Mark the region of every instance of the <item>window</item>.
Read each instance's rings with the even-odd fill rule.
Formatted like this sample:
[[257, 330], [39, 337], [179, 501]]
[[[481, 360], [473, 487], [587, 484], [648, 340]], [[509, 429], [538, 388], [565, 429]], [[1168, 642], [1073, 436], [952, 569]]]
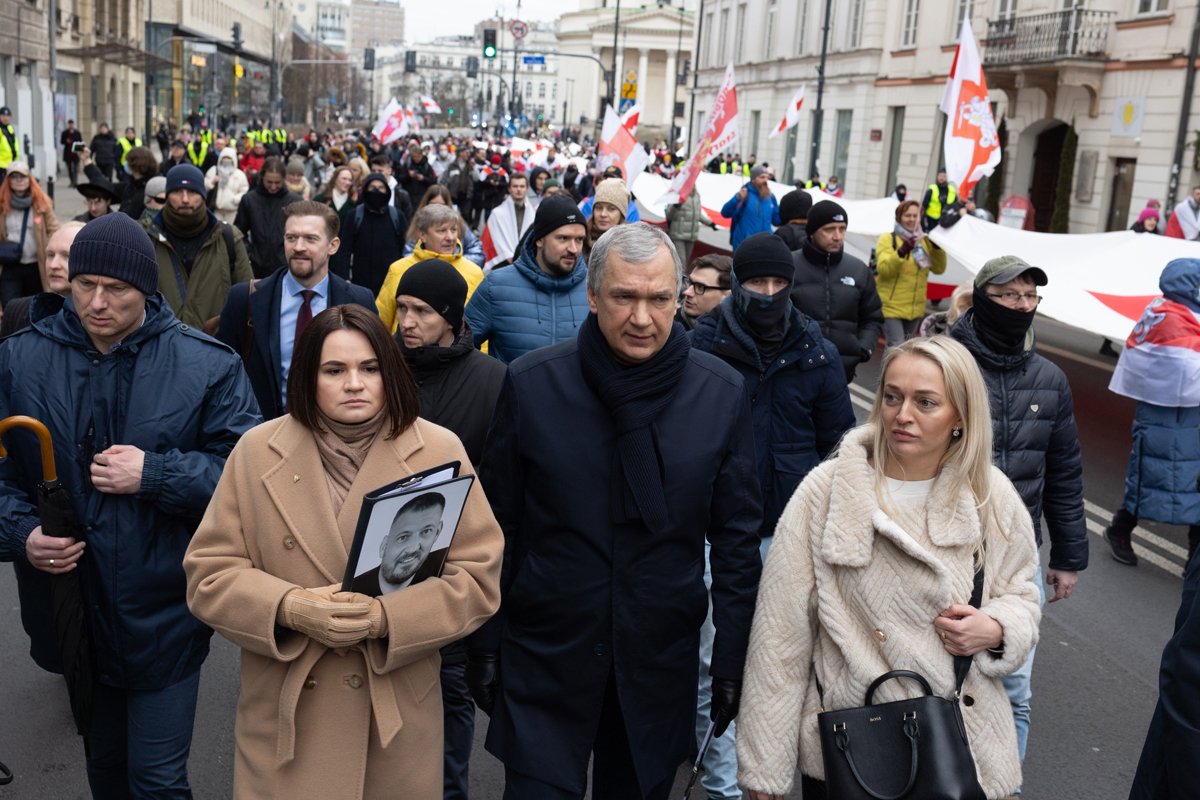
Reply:
[[726, 47], [727, 35], [723, 35], [729, 31], [729, 9], [722, 9], [720, 13], [720, 30], [717, 38], [718, 42], [717, 53], [717, 66], [724, 66], [726, 61]]
[[747, 9], [747, 5], [743, 3], [739, 5], [737, 10], [735, 40], [735, 54], [734, 58], [736, 63], [744, 63], [745, 59], [744, 47], [745, 43], [745, 28]]
[[887, 166], [887, 170], [884, 191], [891, 192], [898, 182], [898, 174], [900, 165], [902, 138], [905, 119], [905, 107], [890, 107], [889, 112], [890, 139]]
[[713, 36], [714, 14], [711, 12], [705, 15], [703, 34], [703, 39], [699, 46], [700, 57], [698, 63], [711, 66], [714, 62], [710, 49]]
[[952, 33], [952, 41], [957, 42], [961, 31], [964, 20], [970, 20], [973, 14], [975, 0], [958, 0], [954, 20], [954, 27]]
[[997, 18], [1005, 20], [1010, 20], [1015, 17], [1017, 10], [1017, 0], [998, 0], [997, 11]]
[[544, 82], [538, 84], [538, 98], [543, 100], [546, 96], [546, 86]]
[[1167, 0], [1139, 0], [1137, 14], [1149, 14], [1162, 12], [1167, 10]]
[[776, 0], [772, 0], [767, 8], [766, 21], [764, 36], [765, 39], [763, 48], [765, 60], [770, 60], [774, 58], [774, 43], [775, 37], [774, 32], [777, 8], [777, 4]]
[[830, 174], [839, 176], [839, 184], [843, 186], [847, 184], [846, 175], [853, 111], [844, 109], [837, 111], [836, 122], [836, 131], [834, 151], [833, 169]]
[[861, 42], [864, 0], [851, 0], [850, 7], [847, 31], [846, 42], [847, 49], [856, 49], [860, 46]]
[[917, 30], [919, 12], [919, 0], [905, 0], [902, 23], [901, 48], [911, 48], [916, 46]]
[[797, 11], [796, 54], [801, 55], [805, 55], [808, 34], [809, 10], [809, 0], [800, 0]]
[[531, 98], [533, 90], [533, 85], [531, 81], [527, 81], [525, 85], [525, 98]]

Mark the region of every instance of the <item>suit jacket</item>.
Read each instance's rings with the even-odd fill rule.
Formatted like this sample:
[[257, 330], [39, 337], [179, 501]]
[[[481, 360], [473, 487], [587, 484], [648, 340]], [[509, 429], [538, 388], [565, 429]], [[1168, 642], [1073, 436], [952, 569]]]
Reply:
[[[431, 551], [421, 564], [408, 586], [413, 586], [429, 578], [438, 576], [450, 548], [444, 548], [439, 550]], [[381, 596], [379, 576], [381, 565], [354, 577], [351, 586], [351, 591], [374, 597]]]
[[[280, 340], [280, 307], [285, 266], [255, 283], [255, 290], [251, 296], [249, 282], [238, 283], [231, 288], [221, 313], [216, 337], [241, 355], [264, 419], [273, 419], [285, 413], [282, 397], [284, 384]], [[369, 290], [353, 285], [331, 273], [327, 307], [355, 303], [375, 312], [375, 301]]]

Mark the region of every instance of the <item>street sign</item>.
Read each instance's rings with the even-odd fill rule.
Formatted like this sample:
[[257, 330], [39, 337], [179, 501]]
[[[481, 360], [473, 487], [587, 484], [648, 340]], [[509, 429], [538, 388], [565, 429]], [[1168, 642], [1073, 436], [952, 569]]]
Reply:
[[523, 55], [523, 63], [525, 66], [538, 65], [545, 65], [545, 55]]
[[529, 32], [529, 28], [528, 24], [520, 20], [513, 20], [510, 24], [509, 28], [510, 32], [514, 39], [521, 40], [525, 38]]
[[619, 105], [618, 109], [619, 113], [623, 113], [634, 105], [637, 99], [638, 76], [636, 71], [630, 70], [624, 75], [620, 95]]

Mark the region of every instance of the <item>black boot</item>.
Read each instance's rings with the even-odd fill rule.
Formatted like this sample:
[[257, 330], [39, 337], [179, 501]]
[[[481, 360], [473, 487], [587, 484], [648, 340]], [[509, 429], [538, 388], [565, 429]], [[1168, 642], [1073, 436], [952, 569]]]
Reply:
[[1119, 357], [1120, 353], [1114, 349], [1112, 341], [1106, 338], [1104, 340], [1098, 352], [1102, 355], [1112, 357]]
[[[1123, 526], [1111, 524], [1105, 529], [1104, 536], [1110, 547], [1114, 560], [1125, 565], [1136, 566], [1139, 560], [1132, 548], [1130, 531]], [[1118, 522], [1114, 518], [1114, 523]]]

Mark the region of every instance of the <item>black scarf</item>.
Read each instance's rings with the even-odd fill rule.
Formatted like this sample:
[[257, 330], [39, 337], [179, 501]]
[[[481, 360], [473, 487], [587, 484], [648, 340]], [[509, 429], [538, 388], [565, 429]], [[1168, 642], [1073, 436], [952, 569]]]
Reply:
[[1032, 311], [1021, 311], [1004, 306], [989, 297], [986, 286], [975, 291], [972, 303], [974, 328], [981, 342], [995, 353], [1005, 355], [1016, 355], [1026, 351], [1027, 335], [1036, 313], [1036, 309]]
[[731, 306], [733, 314], [722, 313], [731, 327], [741, 328], [753, 340], [755, 352], [759, 360], [759, 370], [763, 371], [779, 351], [789, 328], [792, 301], [788, 290], [782, 290], [774, 295], [769, 296], [751, 291], [742, 286], [735, 276], [731, 276], [732, 284]]
[[[610, 496], [614, 520], [620, 523], [640, 517], [652, 532], [670, 524], [657, 443], [651, 426], [673, 397], [679, 385], [689, 357], [690, 341], [682, 326], [674, 323], [669, 337], [662, 350], [644, 363], [631, 366], [619, 362], [600, 330], [595, 314], [589, 314], [579, 329], [578, 346], [583, 377], [612, 417], [616, 425], [618, 438]], [[632, 503], [626, 488], [632, 492]]]

